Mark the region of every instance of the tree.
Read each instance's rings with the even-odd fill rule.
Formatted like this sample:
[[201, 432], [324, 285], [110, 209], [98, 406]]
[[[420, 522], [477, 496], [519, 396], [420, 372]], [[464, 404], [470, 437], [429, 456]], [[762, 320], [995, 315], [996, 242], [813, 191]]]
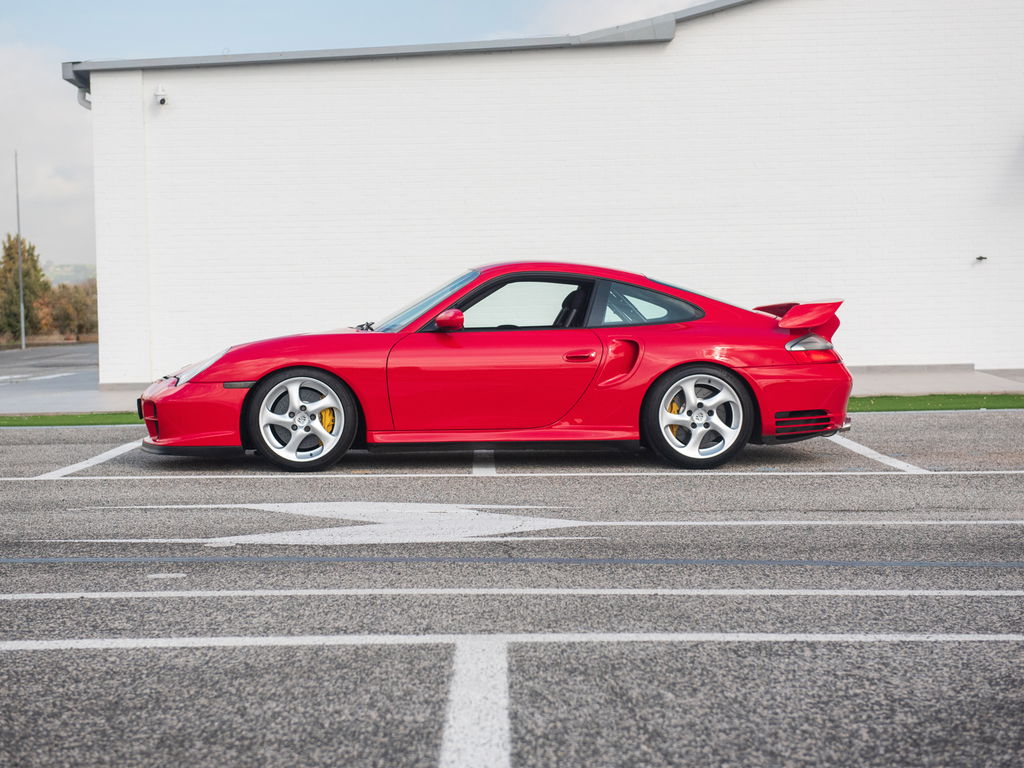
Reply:
[[[2, 262], [0, 260], [0, 332], [18, 336], [20, 332], [18, 265], [18, 239], [8, 233], [3, 242]], [[24, 281], [24, 293], [26, 334], [38, 333], [44, 330], [42, 322], [46, 313], [40, 311], [40, 303], [46, 301], [51, 291], [51, 285], [42, 270], [34, 245], [21, 237]]]
[[74, 284], [60, 284], [53, 289], [49, 297], [48, 308], [51, 314], [53, 327], [63, 334], [84, 334], [95, 333], [97, 329], [97, 303], [96, 280], [92, 278], [82, 283]]

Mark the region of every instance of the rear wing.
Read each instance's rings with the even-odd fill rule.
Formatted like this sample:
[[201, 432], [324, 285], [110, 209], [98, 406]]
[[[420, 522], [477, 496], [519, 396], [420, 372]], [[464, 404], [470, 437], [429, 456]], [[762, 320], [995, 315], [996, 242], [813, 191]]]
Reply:
[[789, 329], [805, 329], [809, 332], [814, 332], [830, 341], [840, 323], [836, 311], [843, 302], [837, 301], [801, 304], [797, 303], [782, 303], [757, 307], [755, 310], [779, 317], [779, 327]]

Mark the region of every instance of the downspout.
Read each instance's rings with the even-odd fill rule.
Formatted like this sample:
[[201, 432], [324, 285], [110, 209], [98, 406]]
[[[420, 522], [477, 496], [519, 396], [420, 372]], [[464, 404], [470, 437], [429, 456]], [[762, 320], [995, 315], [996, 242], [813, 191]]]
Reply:
[[91, 110], [92, 106], [91, 101], [88, 97], [90, 95], [89, 88], [90, 84], [89, 80], [88, 73], [80, 74], [75, 71], [75, 65], [81, 62], [64, 62], [62, 65], [62, 78], [77, 88], [77, 99], [80, 106]]

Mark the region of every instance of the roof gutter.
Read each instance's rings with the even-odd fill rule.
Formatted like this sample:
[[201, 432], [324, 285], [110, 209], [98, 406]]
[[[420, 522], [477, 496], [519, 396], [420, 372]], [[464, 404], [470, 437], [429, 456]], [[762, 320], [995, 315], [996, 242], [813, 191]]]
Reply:
[[91, 110], [92, 106], [88, 97], [89, 93], [89, 80], [87, 74], [84, 78], [74, 71], [75, 62], [64, 62], [62, 65], [62, 77], [77, 88], [77, 95], [78, 103], [85, 108]]
[[749, 3], [756, 0], [712, 0], [683, 10], [584, 34], [467, 42], [268, 53], [219, 55], [123, 60], [63, 62], [62, 77], [78, 89], [78, 102], [90, 110], [90, 73], [104, 71], [151, 70], [234, 66], [281, 63], [338, 61], [419, 56], [488, 53], [561, 48], [576, 48], [666, 42], [673, 40], [678, 23]]

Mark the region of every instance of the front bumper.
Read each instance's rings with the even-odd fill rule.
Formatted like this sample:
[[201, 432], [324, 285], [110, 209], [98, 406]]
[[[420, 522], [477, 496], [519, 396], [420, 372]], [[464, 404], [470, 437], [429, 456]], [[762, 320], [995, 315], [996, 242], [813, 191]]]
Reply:
[[143, 449], [152, 452], [170, 453], [172, 449], [212, 448], [242, 450], [241, 429], [242, 408], [248, 389], [224, 388], [221, 383], [203, 383], [191, 382], [177, 387], [175, 379], [161, 379], [149, 386], [138, 400], [137, 406], [149, 433], [143, 442]]
[[213, 458], [238, 457], [244, 454], [243, 446], [171, 446], [154, 443], [147, 437], [143, 442], [141, 448], [144, 452], [161, 455], [188, 456], [197, 456]]

